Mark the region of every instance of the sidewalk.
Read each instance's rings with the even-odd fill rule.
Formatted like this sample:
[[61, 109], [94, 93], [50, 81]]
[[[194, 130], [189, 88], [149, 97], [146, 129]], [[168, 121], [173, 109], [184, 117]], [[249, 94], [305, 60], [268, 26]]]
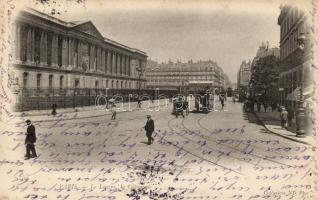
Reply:
[[314, 146], [317, 142], [316, 138], [311, 135], [306, 135], [305, 137], [301, 138], [296, 136], [296, 128], [295, 119], [293, 119], [293, 125], [292, 127], [288, 127], [287, 130], [281, 128], [280, 119], [280, 113], [277, 111], [271, 112], [273, 111], [269, 111], [265, 113], [264, 111], [258, 112], [255, 109], [255, 115], [265, 128], [272, 133], [284, 138], [294, 141]]
[[[68, 120], [76, 118], [76, 119], [96, 117], [106, 115], [111, 115], [110, 107], [107, 111], [105, 106], [89, 106], [85, 107], [81, 107], [61, 109], [57, 109], [57, 114], [54, 116], [51, 114], [52, 110], [37, 110], [21, 112], [15, 112], [14, 115], [15, 121], [25, 121], [27, 118], [34, 122], [53, 121], [59, 119]], [[128, 102], [124, 103], [120, 103], [116, 104], [117, 106], [117, 113], [134, 111], [138, 110], [151, 109], [153, 110], [158, 109], [158, 101], [155, 100], [153, 103], [150, 101], [143, 101], [140, 108], [137, 107], [137, 102], [130, 102], [130, 105]], [[159, 101], [160, 109], [170, 109], [170, 105], [169, 100], [163, 99]], [[168, 108], [164, 108], [167, 102]]]

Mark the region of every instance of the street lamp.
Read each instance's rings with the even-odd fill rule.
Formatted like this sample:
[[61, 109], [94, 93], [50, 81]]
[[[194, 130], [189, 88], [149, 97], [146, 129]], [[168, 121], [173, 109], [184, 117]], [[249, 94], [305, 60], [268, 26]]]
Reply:
[[[304, 101], [303, 96], [303, 65], [301, 68], [300, 93], [300, 97], [298, 101], [297, 116], [296, 115], [297, 131], [297, 137], [304, 137], [305, 135], [305, 110], [303, 106]], [[297, 39], [297, 42], [299, 46], [299, 48], [302, 52], [302, 61], [304, 57], [305, 47], [305, 43], [306, 37], [303, 31]]]

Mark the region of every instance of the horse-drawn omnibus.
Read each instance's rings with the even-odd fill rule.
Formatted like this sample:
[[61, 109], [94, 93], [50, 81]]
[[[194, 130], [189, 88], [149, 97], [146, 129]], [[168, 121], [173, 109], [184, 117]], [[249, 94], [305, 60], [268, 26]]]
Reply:
[[209, 112], [213, 109], [214, 95], [208, 90], [206, 91], [199, 91], [195, 96], [195, 108], [196, 112], [208, 113]]

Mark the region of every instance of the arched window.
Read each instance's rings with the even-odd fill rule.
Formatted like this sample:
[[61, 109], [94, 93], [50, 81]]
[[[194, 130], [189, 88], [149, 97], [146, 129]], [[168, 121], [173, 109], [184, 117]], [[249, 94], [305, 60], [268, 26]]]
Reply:
[[119, 88], [119, 81], [116, 81], [116, 88]]
[[111, 84], [111, 88], [114, 88], [114, 81], [112, 79]]

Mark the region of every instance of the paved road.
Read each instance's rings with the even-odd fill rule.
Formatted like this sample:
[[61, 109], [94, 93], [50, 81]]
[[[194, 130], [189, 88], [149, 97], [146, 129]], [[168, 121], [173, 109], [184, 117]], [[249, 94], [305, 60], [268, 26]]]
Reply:
[[[168, 199], [283, 199], [291, 198], [298, 199], [313, 199], [313, 193], [317, 191], [314, 181], [317, 177], [316, 169], [313, 163], [314, 148], [290, 141], [269, 133], [260, 125], [252, 114], [243, 113], [239, 103], [228, 102], [225, 110], [221, 110], [217, 101], [214, 111], [208, 114], [192, 113], [184, 118], [171, 115], [171, 107], [155, 112], [141, 110], [130, 112], [119, 113], [116, 120], [110, 120], [110, 115], [65, 120], [64, 118], [36, 123], [38, 140], [36, 147], [40, 156], [36, 159], [23, 160], [24, 150], [24, 131], [25, 127], [18, 124], [11, 124], [10, 131], [3, 131], [10, 125], [2, 126], [1, 136], [1, 155], [0, 172], [8, 184], [0, 186], [0, 191], [11, 192], [9, 199], [33, 199], [37, 194], [37, 199]], [[147, 140], [143, 129], [147, 114], [151, 114], [155, 122], [155, 141], [153, 145], [145, 145]]]

